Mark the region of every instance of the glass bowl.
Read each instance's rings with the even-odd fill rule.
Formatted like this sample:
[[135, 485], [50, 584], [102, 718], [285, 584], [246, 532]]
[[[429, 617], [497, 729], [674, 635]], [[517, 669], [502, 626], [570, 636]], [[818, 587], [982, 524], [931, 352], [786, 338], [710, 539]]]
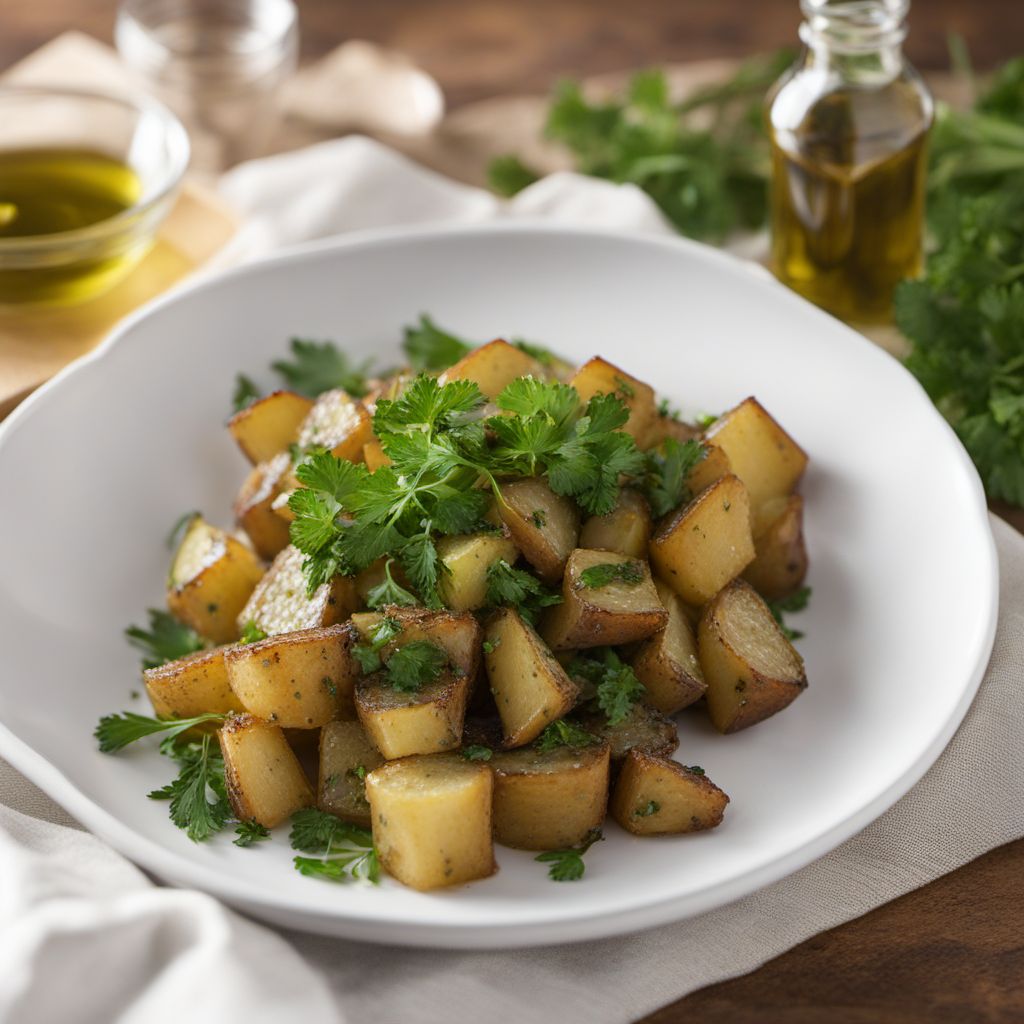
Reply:
[[171, 207], [189, 160], [189, 139], [181, 123], [166, 107], [151, 98], [108, 95], [78, 90], [13, 86], [0, 88], [0, 123], [5, 127], [0, 138], [0, 207], [4, 207], [4, 168], [27, 158], [82, 154], [100, 155], [128, 168], [133, 192], [123, 209], [93, 223], [47, 233], [17, 235], [0, 233], [0, 307], [73, 303], [91, 298], [108, 289], [136, 265], [154, 243], [156, 232]]

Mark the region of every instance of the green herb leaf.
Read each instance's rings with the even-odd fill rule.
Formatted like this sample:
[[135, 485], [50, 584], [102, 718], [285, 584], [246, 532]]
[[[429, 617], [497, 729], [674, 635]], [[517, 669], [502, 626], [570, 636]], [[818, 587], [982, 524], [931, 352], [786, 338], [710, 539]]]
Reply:
[[149, 630], [134, 625], [127, 628], [125, 634], [131, 645], [143, 653], [142, 665], [144, 669], [155, 668], [206, 648], [207, 644], [195, 631], [181, 623], [168, 613], [157, 609], [147, 609]]
[[317, 809], [307, 808], [293, 814], [290, 841], [293, 849], [312, 856], [296, 856], [293, 864], [301, 874], [337, 882], [362, 881], [378, 884], [380, 876], [380, 862], [369, 830], [350, 824]]
[[693, 439], [682, 443], [670, 437], [664, 441], [660, 448], [646, 453], [646, 466], [641, 486], [655, 516], [662, 516], [689, 501], [691, 497], [686, 481], [689, 474], [696, 465], [706, 457], [707, 447]]
[[686, 770], [695, 775], [701, 776], [705, 776], [706, 774], [705, 770], [701, 766], [697, 765], [693, 765], [689, 766], [684, 766]]
[[442, 371], [457, 362], [471, 350], [474, 345], [438, 327], [428, 315], [420, 315], [419, 325], [404, 328], [403, 349], [413, 370], [433, 372]]
[[536, 856], [535, 860], [542, 863], [549, 863], [549, 879], [559, 882], [579, 880], [585, 875], [585, 865], [583, 857], [592, 845], [604, 838], [600, 829], [593, 829], [582, 843], [575, 847], [559, 850], [547, 851]]
[[470, 761], [490, 761], [493, 755], [493, 751], [488, 747], [481, 745], [470, 745], [463, 748], [460, 753], [463, 758]]
[[239, 643], [243, 645], [255, 643], [267, 638], [268, 634], [256, 624], [253, 620], [249, 620], [245, 624], [242, 630]]
[[165, 545], [168, 550], [174, 552], [179, 547], [188, 528], [196, 517], [201, 514], [197, 511], [193, 510], [185, 513], [177, 519], [168, 534], [165, 541]]
[[791, 641], [803, 638], [805, 634], [789, 627], [784, 618], [786, 614], [799, 612], [805, 610], [808, 605], [812, 590], [809, 586], [804, 586], [788, 597], [772, 601], [766, 601], [767, 606], [786, 637]]
[[394, 560], [389, 557], [385, 563], [385, 579], [368, 591], [366, 601], [368, 607], [373, 610], [388, 606], [413, 606], [419, 603], [417, 598], [393, 579], [391, 568]]
[[284, 380], [290, 389], [308, 397], [315, 398], [324, 392], [336, 389], [343, 390], [353, 397], [361, 397], [367, 393], [366, 377], [372, 360], [353, 366], [346, 355], [331, 341], [322, 342], [293, 338], [290, 344], [292, 359], [275, 361], [271, 366]]
[[389, 685], [400, 692], [416, 692], [424, 685], [437, 679], [448, 662], [447, 653], [437, 645], [425, 640], [417, 640], [400, 647], [391, 654], [386, 663], [386, 674]]
[[234, 845], [245, 848], [269, 838], [271, 833], [266, 827], [253, 820], [239, 823], [235, 829], [236, 837], [233, 841]]
[[379, 652], [402, 632], [402, 627], [399, 621], [393, 617], [384, 615], [374, 627], [368, 644], [355, 645], [352, 649], [352, 653], [358, 662], [363, 673], [367, 674], [378, 671], [384, 666]]
[[640, 563], [636, 561], [627, 561], [619, 563], [602, 563], [589, 567], [580, 574], [580, 580], [584, 587], [591, 589], [599, 589], [607, 586], [615, 582], [620, 582], [628, 586], [637, 586], [645, 579], [645, 574]]
[[124, 712], [105, 716], [100, 720], [93, 734], [99, 743], [100, 751], [106, 753], [115, 752], [147, 736], [162, 733], [172, 740], [191, 728], [209, 722], [221, 722], [228, 716], [221, 713], [208, 713], [185, 719], [164, 719], [141, 715], [133, 712]]
[[598, 706], [607, 718], [610, 725], [618, 725], [626, 718], [635, 704], [644, 698], [646, 690], [630, 666], [622, 661], [614, 649], [606, 647], [591, 649], [575, 658], [570, 665], [570, 674], [581, 677], [593, 685]]
[[580, 748], [600, 743], [600, 738], [588, 732], [573, 722], [563, 719], [550, 723], [533, 743], [539, 752], [549, 752], [562, 746], [567, 746], [573, 748]]
[[504, 560], [498, 560], [489, 566], [487, 573], [486, 603], [491, 606], [507, 606], [516, 608], [525, 621], [534, 624], [542, 609], [562, 602], [561, 596], [548, 589], [527, 571], [514, 568]]
[[235, 384], [232, 396], [232, 407], [234, 413], [238, 413], [263, 396], [257, 385], [246, 375], [239, 373], [235, 379]]
[[227, 795], [224, 776], [224, 764], [219, 751], [212, 748], [212, 737], [206, 734], [201, 741], [173, 748], [163, 744], [161, 751], [172, 755], [180, 766], [178, 777], [168, 785], [148, 794], [151, 800], [170, 800], [169, 812], [172, 822], [179, 828], [183, 829], [193, 842], [202, 842], [223, 828], [232, 815]]
[[502, 196], [511, 197], [538, 180], [539, 176], [536, 172], [528, 167], [517, 157], [513, 155], [504, 155], [493, 158], [487, 168], [488, 184], [492, 190]]
[[656, 814], [660, 809], [660, 804], [654, 800], [650, 800], [647, 804], [637, 807], [634, 811], [634, 817], [647, 817]]

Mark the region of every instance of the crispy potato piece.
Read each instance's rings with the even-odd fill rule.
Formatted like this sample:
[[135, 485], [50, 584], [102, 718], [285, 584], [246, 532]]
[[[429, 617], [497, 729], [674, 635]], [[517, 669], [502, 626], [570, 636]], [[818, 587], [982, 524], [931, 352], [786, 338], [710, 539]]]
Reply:
[[545, 582], [551, 584], [560, 581], [569, 555], [576, 546], [579, 532], [579, 513], [574, 502], [565, 497], [557, 495], [539, 478], [530, 478], [503, 484], [500, 489], [503, 501], [497, 505], [498, 514], [510, 533], [514, 543]]
[[507, 846], [529, 850], [544, 850], [568, 848], [582, 842], [590, 831], [601, 826], [604, 819], [608, 800], [610, 748], [606, 743], [577, 749], [562, 746], [548, 752], [541, 752], [530, 746], [511, 751], [495, 752], [490, 763], [495, 775], [494, 802], [494, 828], [496, 841]]
[[531, 627], [526, 624], [514, 608], [502, 608], [497, 611], [486, 627], [486, 640], [489, 646], [484, 656], [489, 685], [502, 721], [505, 744], [508, 748], [521, 746], [534, 740], [549, 723], [564, 716], [574, 705], [579, 689]]
[[254, 821], [271, 829], [286, 820], [296, 811], [314, 803], [313, 792], [298, 760], [288, 743], [280, 726], [263, 721], [250, 714], [241, 714], [227, 719], [218, 734], [224, 760], [226, 787], [233, 811], [240, 821]]
[[473, 679], [459, 672], [449, 669], [442, 672], [437, 679], [412, 692], [399, 691], [389, 684], [386, 673], [380, 672], [358, 679], [355, 691], [355, 702], [358, 718], [368, 738], [387, 760], [418, 754], [430, 754], [457, 749], [461, 742], [466, 709]]
[[273, 510], [273, 502], [280, 493], [283, 481], [291, 473], [291, 458], [288, 452], [282, 452], [268, 462], [260, 464], [253, 468], [246, 479], [235, 501], [234, 512], [236, 524], [246, 533], [259, 556], [265, 560], [270, 561], [289, 544], [289, 527], [287, 522]]
[[505, 536], [493, 534], [473, 534], [442, 537], [437, 543], [438, 554], [447, 571], [441, 575], [439, 588], [442, 600], [446, 606], [456, 612], [471, 611], [486, 605], [487, 575], [490, 566], [501, 559], [511, 564], [515, 562], [519, 553], [514, 543]]
[[[651, 636], [666, 624], [668, 615], [658, 598], [647, 562], [614, 552], [576, 549], [568, 561], [562, 589], [563, 602], [546, 610], [539, 631], [552, 650], [561, 650], [630, 643]], [[615, 581], [599, 587], [590, 587], [584, 582], [586, 572], [599, 566], [628, 564], [637, 575], [638, 583]]]
[[372, 438], [363, 445], [363, 460], [371, 473], [380, 468], [391, 465], [391, 459], [385, 454], [379, 441], [375, 438]]
[[651, 514], [646, 499], [634, 489], [622, 488], [613, 511], [605, 515], [589, 517], [584, 523], [579, 536], [579, 548], [613, 551], [635, 558], [646, 559], [651, 532]]
[[705, 603], [752, 562], [755, 554], [751, 532], [749, 500], [745, 487], [737, 477], [729, 475], [714, 483], [660, 526], [650, 544], [651, 564], [657, 573], [687, 604], [698, 605]]
[[636, 835], [659, 835], [689, 833], [713, 828], [721, 823], [729, 797], [704, 775], [669, 759], [649, 755], [634, 749], [627, 755], [613, 793], [609, 810], [621, 827]]
[[144, 683], [156, 716], [166, 718], [189, 718], [208, 713], [226, 713], [239, 709], [239, 703], [228, 683], [224, 655], [226, 647], [219, 647], [198, 652], [143, 672]]
[[732, 472], [728, 456], [722, 448], [705, 441], [701, 443], [705, 453], [703, 458], [693, 466], [687, 476], [686, 481], [687, 488], [690, 494], [696, 495], [711, 485]]
[[730, 733], [753, 725], [785, 708], [808, 686], [802, 658], [785, 636], [762, 599], [746, 581], [734, 580], [705, 608], [698, 631], [699, 656], [707, 685], [706, 698], [711, 721], [720, 732]]
[[363, 404], [352, 398], [343, 390], [338, 389], [321, 394], [302, 423], [298, 437], [298, 444], [303, 448], [315, 446], [328, 448], [336, 457], [354, 462], [362, 462], [364, 446], [373, 440], [372, 417]]
[[352, 616], [352, 623], [360, 635], [362, 642], [366, 641], [385, 614], [401, 623], [402, 631], [391, 643], [381, 649], [385, 660], [397, 648], [413, 641], [424, 640], [435, 643], [445, 650], [452, 665], [471, 680], [475, 678], [479, 669], [482, 638], [482, 630], [475, 617], [467, 613], [457, 614], [445, 611], [436, 611], [417, 607], [411, 608], [388, 607], [382, 611], [357, 613]]
[[733, 473], [745, 482], [752, 504], [754, 508], [771, 498], [785, 496], [791, 493], [805, 470], [808, 460], [807, 455], [755, 399], [751, 396], [710, 425], [706, 435], [708, 440], [727, 453]]
[[258, 399], [234, 415], [228, 422], [228, 428], [241, 450], [253, 465], [267, 462], [286, 449], [297, 438], [300, 426], [313, 407], [313, 402], [308, 398], [287, 390], [278, 390], [265, 397]]
[[655, 580], [654, 584], [660, 601], [668, 612], [668, 621], [665, 627], [644, 642], [629, 661], [637, 677], [645, 686], [647, 703], [664, 714], [671, 715], [699, 699], [706, 689], [697, 651], [697, 645], [687, 610], [678, 596], [660, 580]]
[[198, 514], [192, 519], [176, 552], [171, 567], [167, 600], [169, 611], [203, 636], [219, 644], [231, 642], [239, 635], [235, 620], [264, 574], [263, 566], [254, 552], [234, 537], [208, 523]]
[[230, 648], [224, 655], [229, 683], [242, 708], [258, 717], [286, 728], [316, 729], [337, 717], [354, 719], [354, 687], [358, 669], [350, 655], [351, 632], [346, 623], [277, 635], [259, 641]]
[[366, 775], [366, 792], [371, 807], [373, 839], [384, 869], [404, 884], [421, 891], [454, 885], [490, 876], [496, 871], [492, 834], [492, 807], [493, 775], [486, 765], [464, 761], [461, 757], [420, 756], [389, 762]]
[[581, 400], [584, 404], [597, 394], [616, 394], [630, 410], [630, 417], [621, 429], [633, 436], [640, 448], [648, 447], [648, 438], [652, 436], [661, 418], [658, 414], [655, 393], [651, 387], [600, 357], [595, 357], [582, 365], [570, 382], [580, 395]]
[[323, 811], [334, 814], [343, 819], [365, 827], [370, 827], [370, 810], [365, 790], [365, 778], [368, 773], [384, 763], [384, 759], [369, 741], [358, 721], [328, 722], [320, 731], [320, 745], [317, 807]]
[[536, 359], [502, 339], [497, 339], [470, 352], [441, 375], [439, 379], [442, 384], [461, 379], [474, 381], [487, 398], [493, 400], [513, 381], [524, 376], [532, 376], [543, 381], [547, 376], [545, 369]]
[[803, 498], [799, 495], [792, 495], [784, 499], [775, 499], [763, 506], [759, 516], [765, 520], [759, 531], [755, 530], [756, 557], [743, 573], [743, 577], [766, 599], [773, 600], [785, 597], [799, 589], [805, 578], [808, 567], [808, 558], [803, 535]]
[[581, 725], [585, 730], [610, 743], [613, 770], [619, 766], [630, 750], [636, 749], [653, 756], [669, 757], [676, 749], [679, 741], [677, 727], [671, 719], [643, 703], [637, 703], [619, 724], [611, 726], [602, 712], [595, 712], [582, 716]]
[[281, 551], [238, 615], [237, 622], [239, 633], [250, 622], [270, 636], [334, 624], [347, 618], [359, 604], [354, 578], [338, 576], [329, 584], [322, 584], [311, 597], [307, 595], [306, 579], [302, 572], [303, 553], [290, 545]]

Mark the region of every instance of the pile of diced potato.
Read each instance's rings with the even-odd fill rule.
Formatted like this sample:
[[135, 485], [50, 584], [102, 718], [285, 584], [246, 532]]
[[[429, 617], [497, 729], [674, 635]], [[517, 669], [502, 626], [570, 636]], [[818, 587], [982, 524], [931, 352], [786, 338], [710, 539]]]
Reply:
[[[584, 398], [614, 390], [631, 409], [626, 429], [643, 449], [693, 437], [707, 448], [687, 480], [693, 499], [655, 523], [640, 491], [625, 488], [609, 515], [585, 518], [573, 502], [552, 492], [543, 478], [507, 480], [496, 508], [501, 531], [440, 539], [445, 610], [386, 608], [403, 627], [391, 646], [426, 639], [445, 650], [449, 664], [436, 680], [413, 693], [394, 691], [383, 672], [363, 676], [351, 647], [368, 639], [384, 611], [366, 611], [366, 594], [384, 578], [380, 564], [352, 578], [339, 577], [308, 596], [300, 552], [290, 545], [287, 496], [296, 485], [288, 446], [318, 445], [375, 470], [388, 461], [373, 435], [374, 394], [360, 402], [337, 390], [313, 400], [278, 390], [235, 415], [228, 427], [253, 467], [237, 498], [233, 534], [194, 517], [172, 563], [167, 604], [175, 615], [217, 646], [145, 673], [146, 687], [157, 715], [185, 717], [207, 712], [232, 712], [219, 733], [231, 801], [238, 818], [274, 827], [308, 805], [371, 828], [385, 870], [407, 885], [423, 890], [483, 878], [495, 870], [493, 843], [537, 851], [573, 847], [604, 823], [606, 813], [635, 836], [688, 833], [719, 825], [728, 797], [705, 775], [671, 759], [679, 741], [672, 715], [699, 702], [722, 734], [746, 728], [785, 708], [806, 686], [803, 663], [762, 600], [784, 597], [799, 587], [806, 572], [802, 498], [794, 492], [808, 459], [758, 401], [749, 397], [703, 431], [659, 413], [652, 388], [597, 357], [563, 376]], [[574, 651], [612, 645], [646, 688], [645, 698], [615, 727], [590, 702], [585, 683], [566, 672]], [[486, 609], [487, 572], [498, 559], [518, 564], [561, 592], [563, 602], [546, 610], [534, 629], [514, 608]], [[471, 353], [441, 379], [473, 379], [490, 399], [520, 375], [548, 376], [549, 371], [519, 349], [498, 340]], [[547, 726], [571, 713], [599, 742], [541, 750], [535, 742]], [[580, 582], [587, 567], [626, 561], [640, 564], [641, 580], [589, 589]], [[470, 744], [492, 749], [489, 761], [459, 755]], [[256, 643], [237, 643], [248, 623], [267, 635]], [[392, 396], [406, 376], [382, 384]], [[315, 785], [302, 764], [315, 760]]]

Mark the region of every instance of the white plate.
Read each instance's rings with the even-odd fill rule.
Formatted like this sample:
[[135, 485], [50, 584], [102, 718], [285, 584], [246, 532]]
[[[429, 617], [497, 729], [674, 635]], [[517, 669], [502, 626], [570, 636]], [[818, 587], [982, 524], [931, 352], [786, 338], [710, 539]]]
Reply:
[[[916, 383], [894, 360], [845, 327], [728, 257], [691, 243], [529, 227], [392, 234], [318, 246], [233, 272], [157, 303], [125, 324], [107, 344], [24, 403], [0, 431], [0, 722], [0, 752], [92, 830], [164, 880], [208, 891], [265, 919], [328, 934], [412, 945], [478, 948], [552, 943], [611, 935], [679, 919], [734, 900], [816, 859], [879, 815], [919, 778], [946, 744], [970, 703], [992, 646], [998, 573], [981, 488], [966, 455]], [[90, 734], [100, 714], [132, 707], [138, 664], [121, 631], [163, 600], [167, 529], [183, 511], [197, 507], [224, 524], [246, 465], [223, 428], [235, 372], [260, 373], [294, 335], [334, 338], [355, 356], [397, 362], [400, 328], [423, 311], [468, 337], [523, 336], [580, 359], [599, 352], [653, 385], [688, 412], [719, 411], [754, 392], [808, 450], [812, 464], [805, 481], [813, 601], [800, 622], [811, 687], [785, 712], [742, 734], [720, 737], [695, 713], [682, 715], [679, 760], [700, 764], [733, 797], [723, 826], [707, 834], [654, 840], [630, 838], [610, 824], [607, 841], [591, 850], [583, 882], [553, 885], [531, 854], [501, 849], [496, 877], [452, 891], [421, 895], [389, 881], [379, 888], [325, 884], [294, 873], [285, 834], [255, 849], [238, 850], [227, 836], [194, 846], [144, 794], [169, 778], [169, 765], [150, 749], [101, 756]]]

